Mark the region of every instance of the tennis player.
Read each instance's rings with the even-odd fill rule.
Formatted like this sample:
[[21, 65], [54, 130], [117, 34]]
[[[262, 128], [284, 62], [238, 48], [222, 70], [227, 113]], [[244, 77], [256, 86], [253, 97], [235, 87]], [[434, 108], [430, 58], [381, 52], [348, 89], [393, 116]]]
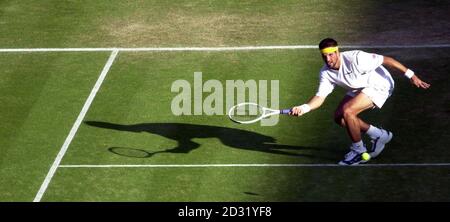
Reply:
[[[367, 123], [358, 117], [358, 114], [366, 110], [374, 108], [381, 108], [385, 102], [392, 94], [394, 87], [394, 82], [390, 73], [383, 66], [398, 70], [415, 86], [419, 88], [426, 89], [431, 85], [423, 81], [412, 71], [393, 58], [372, 53], [356, 50], [341, 52], [339, 51], [338, 44], [334, 39], [326, 38], [319, 43], [319, 47], [323, 60], [326, 63], [320, 71], [320, 82], [317, 93], [306, 103], [302, 105], [294, 107], [290, 114], [296, 116], [300, 116], [318, 108], [322, 105], [327, 96], [332, 92], [336, 85], [344, 88], [348, 91], [337, 108], [334, 115], [335, 122], [345, 128], [351, 139], [352, 143], [350, 150], [339, 164], [344, 165], [355, 165], [365, 161], [362, 158], [362, 153], [368, 152], [372, 158], [377, 157], [383, 150], [385, 146], [393, 137], [393, 133], [387, 130], [378, 128]], [[362, 141], [362, 132], [371, 138], [372, 145], [368, 151]]]

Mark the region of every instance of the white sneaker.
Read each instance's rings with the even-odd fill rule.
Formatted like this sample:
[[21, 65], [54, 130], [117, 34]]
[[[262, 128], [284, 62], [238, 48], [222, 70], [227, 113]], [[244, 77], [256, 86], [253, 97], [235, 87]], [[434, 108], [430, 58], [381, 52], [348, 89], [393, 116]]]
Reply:
[[341, 161], [337, 164], [342, 165], [357, 165], [364, 160], [362, 158], [362, 153], [360, 153], [352, 149], [351, 148], [350, 152], [345, 155], [344, 160]]
[[377, 157], [383, 150], [384, 149], [386, 144], [393, 138], [393, 134], [387, 130], [381, 129], [382, 133], [381, 136], [371, 141], [372, 145], [368, 152], [372, 159], [373, 158]]

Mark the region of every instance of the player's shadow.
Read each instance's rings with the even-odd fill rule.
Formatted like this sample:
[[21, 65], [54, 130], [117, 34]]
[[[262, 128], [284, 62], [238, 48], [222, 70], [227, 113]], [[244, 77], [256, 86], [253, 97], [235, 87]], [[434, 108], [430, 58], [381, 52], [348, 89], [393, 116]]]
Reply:
[[[156, 153], [187, 153], [201, 146], [192, 140], [195, 138], [218, 138], [224, 145], [235, 148], [278, 154], [334, 160], [334, 158], [328, 158], [323, 155], [318, 156], [309, 154], [301, 154], [297, 152], [300, 150], [309, 150], [331, 152], [333, 151], [322, 148], [314, 147], [295, 146], [289, 145], [277, 144], [275, 139], [272, 137], [249, 131], [238, 129], [215, 126], [202, 125], [178, 123], [145, 123], [129, 125], [124, 125], [105, 122], [93, 121], [85, 121], [85, 124], [95, 127], [130, 132], [145, 132], [162, 136], [174, 140], [178, 142], [178, 146], [163, 151], [159, 151], [152, 153], [141, 154], [141, 157], [149, 157]], [[120, 147], [112, 147], [108, 149], [114, 153], [119, 154], [125, 152], [131, 152], [144, 151], [137, 149], [129, 149], [125, 151]]]

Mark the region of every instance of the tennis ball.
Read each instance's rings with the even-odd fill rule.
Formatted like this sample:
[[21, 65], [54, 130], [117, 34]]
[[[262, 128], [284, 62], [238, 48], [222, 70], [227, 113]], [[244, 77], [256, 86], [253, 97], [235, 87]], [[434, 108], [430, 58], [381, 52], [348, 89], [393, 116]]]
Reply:
[[366, 152], [362, 154], [362, 159], [366, 161], [370, 160], [371, 156], [367, 153]]

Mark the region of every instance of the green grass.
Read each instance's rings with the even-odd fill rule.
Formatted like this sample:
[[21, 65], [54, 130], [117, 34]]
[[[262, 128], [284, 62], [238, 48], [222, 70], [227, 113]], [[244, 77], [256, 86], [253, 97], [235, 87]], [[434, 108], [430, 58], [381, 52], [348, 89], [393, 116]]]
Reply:
[[2, 178], [0, 185], [0, 199], [4, 201], [29, 201], [33, 199], [49, 168], [64, 141], [92, 87], [96, 80], [107, 57], [106, 53], [54, 53], [48, 54], [44, 53], [26, 54], [0, 54], [0, 61], [1, 66], [0, 99], [2, 106], [0, 117], [0, 134], [2, 138], [0, 144], [2, 153], [0, 174]]
[[449, 3], [445, 1], [394, 1], [390, 0], [376, 1], [355, 0], [347, 1], [289, 0], [281, 2], [277, 1], [238, 1], [202, 0], [193, 2], [189, 0], [161, 1], [127, 1], [123, 0], [103, 1], [70, 1], [48, 0], [37, 3], [33, 1], [16, 1], [0, 1], [0, 33], [1, 48], [42, 47], [129, 47], [172, 46], [210, 46], [233, 45], [270, 45], [317, 44], [323, 38], [332, 36], [347, 44], [388, 43], [395, 44], [419, 43], [427, 39], [434, 42], [446, 42], [450, 23], [447, 18]]
[[199, 201], [206, 202], [227, 201], [289, 202], [306, 201], [310, 202], [327, 201], [337, 201], [341, 202], [356, 201], [448, 201], [449, 188], [448, 168], [423, 167], [375, 168], [360, 167], [352, 168], [273, 168], [183, 168], [165, 169], [155, 168], [83, 169], [62, 168], [58, 170], [57, 179], [52, 182], [51, 188], [44, 199], [48, 201], [163, 201]]
[[[183, 79], [193, 83], [193, 72], [203, 72], [203, 81], [215, 79], [225, 85], [226, 80], [279, 80], [280, 107], [288, 107], [302, 103], [315, 93], [322, 60], [315, 49], [224, 52], [120, 52], [109, 72], [62, 161], [61, 165], [80, 164], [171, 164], [296, 163], [314, 164], [337, 163], [347, 151], [350, 142], [344, 130], [332, 121], [333, 111], [345, 92], [338, 88], [320, 109], [301, 118], [281, 117], [277, 126], [236, 125], [224, 115], [175, 116], [170, 112], [171, 101], [177, 94], [170, 91], [173, 81]], [[333, 36], [345, 44], [431, 44], [446, 43], [450, 24], [447, 14], [449, 3], [442, 1], [286, 1], [58, 1], [0, 1], [0, 48], [81, 47], [134, 47], [276, 45], [316, 44], [324, 37]], [[216, 168], [58, 168], [42, 200], [47, 201], [449, 201], [448, 167], [423, 167], [238, 167]], [[69, 53], [42, 52], [38, 53], [0, 53], [0, 100], [2, 107], [0, 114], [0, 178], [0, 201], [32, 201], [41, 185], [109, 56], [109, 52]], [[449, 78], [448, 49], [429, 49], [378, 49], [368, 50], [396, 58], [433, 85], [428, 91], [416, 89], [404, 78], [394, 73], [396, 87], [393, 95], [381, 110], [366, 112], [360, 115], [369, 122], [393, 130], [395, 137], [381, 156], [370, 163], [449, 163]]]

